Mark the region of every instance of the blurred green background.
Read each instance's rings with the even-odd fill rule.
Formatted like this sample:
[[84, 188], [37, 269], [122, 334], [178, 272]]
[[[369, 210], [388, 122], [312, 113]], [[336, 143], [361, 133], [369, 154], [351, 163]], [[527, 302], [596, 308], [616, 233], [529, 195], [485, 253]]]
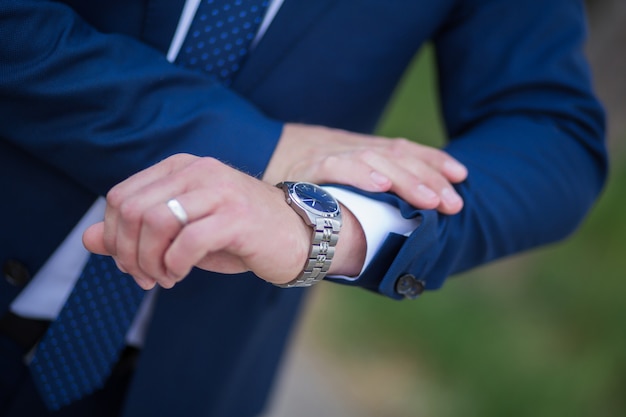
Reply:
[[[304, 337], [331, 365], [333, 377], [338, 379], [342, 397], [357, 405], [364, 416], [502, 417], [529, 416], [537, 417], [626, 416], [626, 279], [626, 227], [625, 212], [626, 166], [620, 144], [626, 137], [611, 137], [612, 171], [607, 187], [595, 208], [576, 234], [566, 241], [490, 265], [450, 279], [441, 291], [429, 293], [416, 301], [395, 302], [366, 291], [326, 283], [318, 287], [309, 306]], [[436, 145], [442, 143], [443, 133], [439, 120], [431, 49], [421, 54], [405, 77], [379, 129], [380, 134], [393, 137], [401, 136]]]

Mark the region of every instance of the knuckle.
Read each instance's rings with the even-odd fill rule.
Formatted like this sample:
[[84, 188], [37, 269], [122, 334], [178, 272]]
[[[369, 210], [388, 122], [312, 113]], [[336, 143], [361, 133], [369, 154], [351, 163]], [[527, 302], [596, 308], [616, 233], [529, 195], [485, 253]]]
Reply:
[[220, 162], [216, 159], [211, 157], [203, 157], [201, 158], [196, 158], [195, 160], [185, 167], [185, 175], [190, 175], [190, 178], [195, 178], [200, 181], [209, 178], [213, 175], [218, 172], [226, 166]]
[[203, 167], [208, 169], [212, 169], [216, 166], [221, 164], [218, 160], [212, 157], [202, 157], [195, 162], [198, 166]]
[[332, 167], [338, 164], [342, 161], [342, 159], [339, 155], [335, 154], [331, 154], [331, 155], [326, 156], [320, 161], [323, 165], [328, 167]]
[[185, 153], [179, 153], [171, 156], [167, 158], [161, 162], [165, 166], [167, 170], [170, 174], [175, 172], [182, 168], [188, 167], [190, 166], [199, 159], [202, 159], [199, 157], [191, 154]]
[[358, 159], [366, 163], [371, 162], [378, 158], [379, 155], [377, 151], [371, 148], [363, 148], [365, 149], [361, 149], [356, 152], [357, 158]]
[[126, 221], [131, 221], [131, 222], [139, 220], [142, 216], [142, 212], [140, 207], [138, 203], [131, 200], [126, 200], [120, 204], [119, 209], [119, 213], [122, 219]]
[[391, 140], [391, 144], [394, 146], [402, 147], [405, 146], [412, 145], [415, 143], [404, 137], [397, 137], [392, 139]]
[[116, 209], [120, 207], [124, 200], [124, 195], [121, 190], [119, 186], [116, 186], [110, 189], [106, 195], [106, 200], [108, 205]]
[[387, 150], [392, 156], [397, 157], [403, 157], [411, 153], [415, 153], [415, 149], [419, 149], [419, 145], [407, 139], [403, 138], [390, 139]]
[[448, 159], [452, 159], [451, 156], [444, 151], [436, 148], [431, 148], [430, 151], [432, 155], [433, 158], [440, 162], [442, 162]]
[[426, 162], [433, 164], [438, 168], [446, 161], [444, 160], [450, 159], [450, 156], [444, 151], [440, 149], [429, 147], [425, 147], [423, 151], [426, 158], [427, 158]]
[[206, 174], [207, 178], [211, 173], [215, 172], [215, 161], [211, 158], [200, 158], [189, 165], [184, 169], [183, 175], [187, 175], [191, 178], [196, 178], [194, 177], [203, 178]]
[[169, 161], [175, 163], [181, 162], [185, 162], [186, 161], [192, 157], [193, 156], [187, 153], [179, 153], [172, 155], [169, 159]]
[[341, 166], [343, 162], [343, 158], [337, 155], [333, 154], [334, 155], [329, 155], [323, 158], [319, 163], [318, 171], [320, 171], [323, 173], [330, 173], [339, 166]]
[[407, 147], [415, 145], [415, 143], [405, 138], [399, 137], [400, 138], [395, 138], [390, 140], [390, 145], [392, 149], [400, 151], [406, 149]]

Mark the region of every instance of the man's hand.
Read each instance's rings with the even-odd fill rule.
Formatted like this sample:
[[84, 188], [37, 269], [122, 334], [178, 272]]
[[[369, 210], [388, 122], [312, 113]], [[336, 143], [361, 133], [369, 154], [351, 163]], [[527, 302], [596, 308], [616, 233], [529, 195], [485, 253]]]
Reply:
[[392, 191], [417, 208], [426, 209], [435, 209], [445, 214], [457, 214], [462, 208], [464, 203], [451, 184], [461, 182], [467, 177], [467, 168], [443, 151], [430, 147], [414, 143], [404, 139], [390, 139], [364, 135], [326, 127], [291, 124], [286, 124], [276, 149], [268, 165], [263, 179], [272, 184], [285, 180], [309, 181], [315, 183], [336, 183], [350, 185], [366, 191], [379, 192]]
[[[119, 268], [132, 275], [141, 287], [148, 289], [158, 284], [168, 289], [187, 275], [193, 266], [221, 273], [236, 273], [250, 271], [269, 282], [284, 283], [291, 281], [301, 272], [309, 253], [312, 230], [288, 205], [282, 190], [212, 159], [180, 154], [169, 158], [131, 177], [113, 188], [107, 195], [107, 205], [104, 222], [92, 226], [84, 233], [83, 242], [89, 251], [114, 256]], [[365, 240], [359, 224], [349, 211], [344, 210], [344, 223], [331, 269], [332, 274], [355, 275], [361, 270], [365, 253]], [[183, 226], [166, 205], [171, 198], [177, 199], [188, 213], [188, 223]]]

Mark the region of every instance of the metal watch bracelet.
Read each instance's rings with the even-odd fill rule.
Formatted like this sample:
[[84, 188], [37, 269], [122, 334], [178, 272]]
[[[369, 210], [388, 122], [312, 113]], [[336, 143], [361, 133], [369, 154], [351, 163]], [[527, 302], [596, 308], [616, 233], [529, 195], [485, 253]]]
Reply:
[[329, 218], [316, 218], [313, 232], [311, 250], [303, 271], [298, 277], [286, 284], [277, 284], [277, 286], [284, 288], [311, 286], [325, 277], [333, 258], [338, 237], [341, 225], [339, 221]]

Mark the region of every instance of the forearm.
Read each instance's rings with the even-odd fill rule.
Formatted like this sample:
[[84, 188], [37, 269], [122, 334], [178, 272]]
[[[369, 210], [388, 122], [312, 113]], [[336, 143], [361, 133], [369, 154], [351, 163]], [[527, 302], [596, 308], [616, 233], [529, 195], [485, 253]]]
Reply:
[[[456, 186], [465, 203], [463, 211], [454, 216], [443, 216], [430, 212], [419, 212], [399, 201], [406, 216], [423, 215], [423, 222], [399, 250], [381, 285], [392, 295], [392, 284], [400, 274], [408, 271], [424, 280], [428, 288], [439, 288], [448, 276], [502, 257], [562, 239], [574, 231], [597, 197], [606, 178], [607, 160], [604, 139], [604, 113], [592, 91], [589, 71], [584, 55], [585, 26], [582, 2], [565, 0], [547, 3], [536, 0], [526, 2], [522, 9], [504, 0], [459, 3], [454, 23], [435, 38], [443, 114], [451, 142], [444, 149], [468, 167], [468, 180]], [[503, 34], [502, 38], [494, 38], [495, 33]]]
[[396, 237], [394, 241], [398, 246], [390, 257], [375, 259], [362, 276], [363, 282], [375, 281], [380, 283], [376, 289], [389, 296], [397, 298], [395, 283], [402, 274], [410, 273], [424, 281], [428, 289], [440, 288], [447, 277], [500, 258], [563, 239], [574, 231], [595, 201], [602, 188], [606, 173], [606, 163], [601, 154], [595, 154], [565, 133], [545, 124], [522, 117], [503, 117], [485, 123], [451, 145], [448, 150], [468, 166], [469, 178], [456, 188], [466, 202], [463, 211], [453, 216], [441, 215], [431, 210], [417, 210], [392, 195], [372, 196], [398, 206], [405, 217], [422, 217], [421, 225], [408, 238]]

